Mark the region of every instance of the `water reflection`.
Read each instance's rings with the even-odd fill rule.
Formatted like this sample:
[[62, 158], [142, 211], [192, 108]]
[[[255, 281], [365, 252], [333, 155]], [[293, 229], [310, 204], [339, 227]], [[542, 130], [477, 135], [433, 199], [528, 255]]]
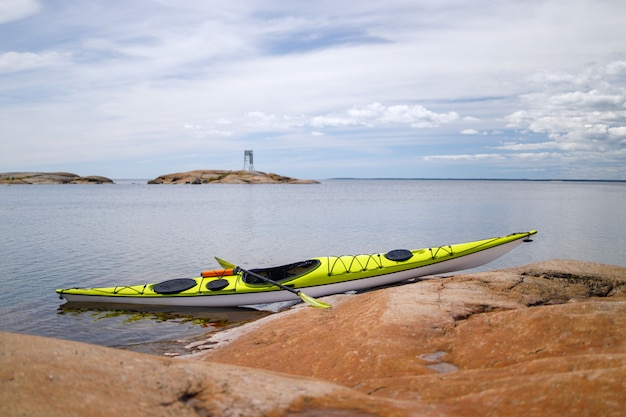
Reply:
[[[248, 308], [211, 308], [189, 307], [147, 306], [127, 304], [108, 304], [100, 303], [96, 306], [90, 303], [65, 303], [57, 308], [57, 316], [63, 316], [64, 320], [74, 322], [75, 330], [68, 339], [93, 343], [95, 338], [99, 344], [111, 347], [118, 347], [140, 352], [158, 354], [180, 354], [189, 353], [182, 347], [195, 339], [205, 337], [212, 332], [238, 326], [271, 314], [269, 311], [261, 311]], [[159, 331], [146, 333], [146, 329], [157, 327]], [[153, 334], [151, 339], [148, 334]]]

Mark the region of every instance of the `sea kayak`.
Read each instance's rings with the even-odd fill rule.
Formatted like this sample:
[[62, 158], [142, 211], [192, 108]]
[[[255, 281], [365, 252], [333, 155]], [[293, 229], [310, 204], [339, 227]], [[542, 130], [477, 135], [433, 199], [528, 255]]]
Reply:
[[73, 288], [56, 290], [60, 297], [70, 302], [139, 304], [145, 305], [209, 307], [234, 307], [297, 300], [301, 292], [313, 297], [318, 297], [350, 291], [358, 291], [402, 282], [412, 278], [458, 271], [481, 266], [507, 253], [522, 243], [528, 241], [537, 230], [525, 232], [475, 241], [413, 250], [398, 249], [383, 253], [319, 257], [274, 267], [245, 270], [217, 258], [221, 265], [229, 268], [204, 271], [198, 277], [172, 279], [157, 283], [95, 288]]

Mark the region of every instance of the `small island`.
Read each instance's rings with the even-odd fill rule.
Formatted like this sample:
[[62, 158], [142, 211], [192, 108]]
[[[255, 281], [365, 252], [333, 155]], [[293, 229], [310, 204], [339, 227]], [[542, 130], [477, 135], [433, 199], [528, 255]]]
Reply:
[[76, 174], [65, 172], [10, 172], [6, 173], [0, 173], [0, 184], [16, 185], [25, 184], [115, 184], [112, 180], [108, 178], [100, 176], [80, 176]]
[[191, 171], [161, 175], [155, 179], [148, 181], [148, 184], [317, 184], [320, 182], [313, 180], [304, 180], [283, 176], [273, 173], [266, 173], [258, 171], [248, 170], [195, 170]]

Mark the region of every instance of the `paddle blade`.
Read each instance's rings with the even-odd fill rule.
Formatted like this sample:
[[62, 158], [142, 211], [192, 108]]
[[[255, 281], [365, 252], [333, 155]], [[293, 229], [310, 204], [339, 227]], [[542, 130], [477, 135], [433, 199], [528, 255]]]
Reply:
[[320, 308], [330, 308], [333, 306], [332, 305], [321, 301], [307, 295], [300, 291], [299, 290], [298, 294], [303, 301], [309, 305], [313, 307]]
[[236, 268], [236, 265], [217, 257], [215, 257], [216, 260], [223, 268], [228, 269], [232, 269]]

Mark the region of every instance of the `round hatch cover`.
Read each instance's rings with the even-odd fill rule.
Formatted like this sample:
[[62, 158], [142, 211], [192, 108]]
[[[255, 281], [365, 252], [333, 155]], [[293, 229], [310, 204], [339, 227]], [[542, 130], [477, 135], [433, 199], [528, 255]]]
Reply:
[[213, 280], [207, 283], [207, 288], [212, 291], [216, 291], [221, 290], [225, 288], [229, 285], [229, 281], [228, 281], [224, 279], [216, 279], [218, 280]]
[[161, 294], [172, 294], [181, 292], [189, 289], [194, 287], [197, 283], [194, 279], [184, 278], [177, 279], [173, 279], [161, 282], [155, 285], [153, 289], [156, 293]]
[[385, 256], [388, 260], [400, 262], [408, 260], [412, 258], [413, 254], [410, 250], [402, 249], [397, 249], [389, 252], [385, 254]]

